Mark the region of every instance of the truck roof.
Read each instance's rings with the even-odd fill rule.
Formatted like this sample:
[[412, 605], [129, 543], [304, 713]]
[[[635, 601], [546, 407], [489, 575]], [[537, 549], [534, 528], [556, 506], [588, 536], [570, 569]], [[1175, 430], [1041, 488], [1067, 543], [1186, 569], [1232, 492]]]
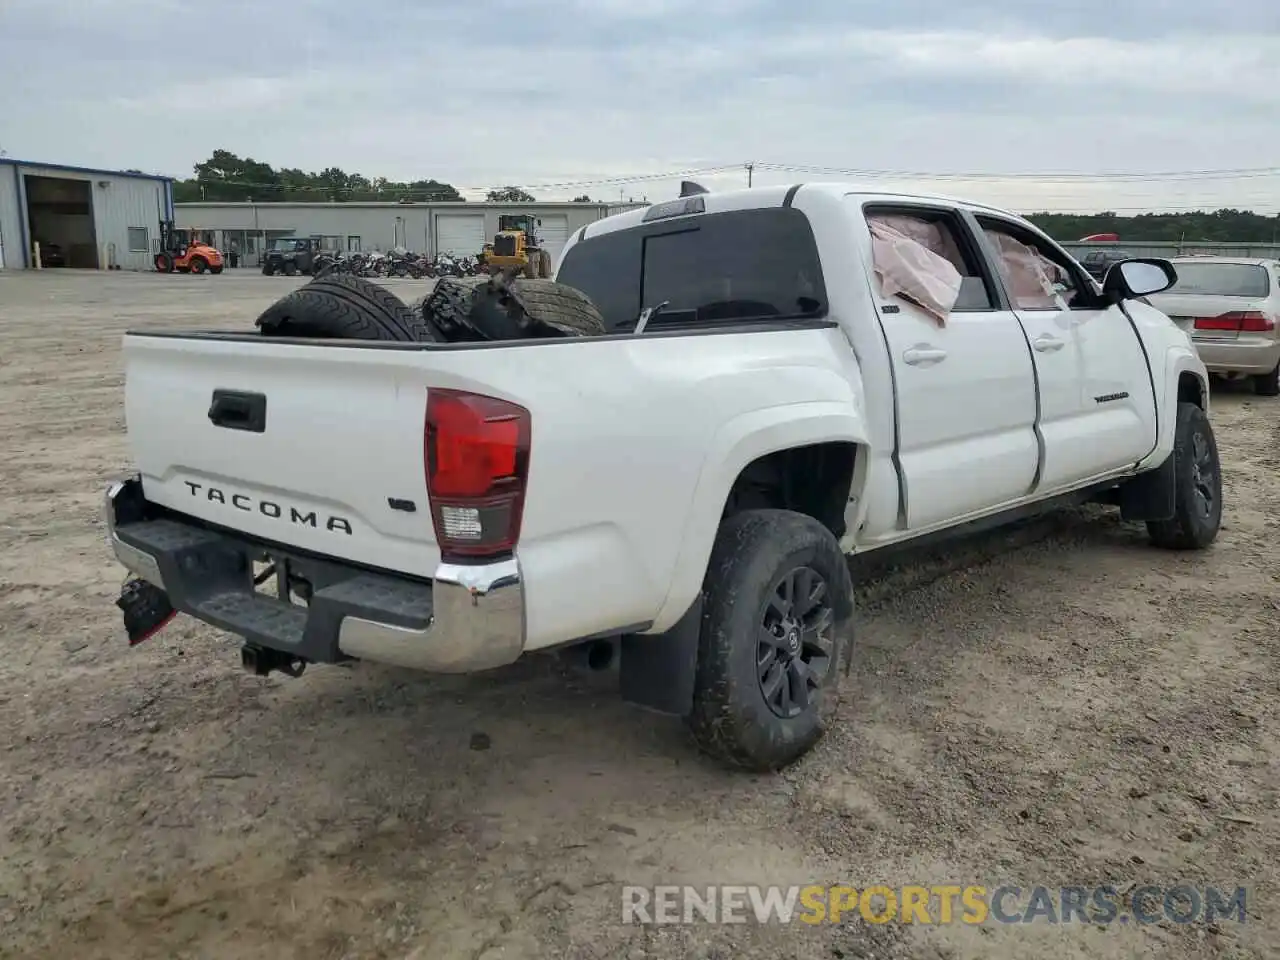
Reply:
[[[746, 188], [701, 194], [704, 212], [711, 213], [786, 205], [802, 190], [806, 201], [820, 197], [831, 203], [842, 202], [846, 196], [853, 195], [873, 200], [938, 203], [979, 212], [992, 213], [1026, 222], [1020, 215], [1001, 208], [943, 194], [897, 190], [866, 182], [821, 182]], [[578, 240], [640, 225], [655, 203], [650, 206], [620, 213], [594, 222], [582, 228]]]

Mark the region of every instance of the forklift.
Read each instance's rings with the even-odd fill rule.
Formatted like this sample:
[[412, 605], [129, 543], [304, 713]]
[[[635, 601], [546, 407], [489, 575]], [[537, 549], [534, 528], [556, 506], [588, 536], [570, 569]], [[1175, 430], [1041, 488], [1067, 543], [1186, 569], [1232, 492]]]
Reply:
[[224, 268], [223, 254], [217, 249], [199, 239], [199, 231], [194, 229], [177, 228], [172, 220], [161, 219], [159, 226], [159, 248], [154, 258], [154, 264], [157, 271], [163, 273], [179, 272], [200, 274], [205, 272], [221, 274]]
[[548, 252], [540, 247], [536, 227], [540, 221], [528, 214], [499, 215], [499, 229], [492, 243], [485, 244], [481, 257], [481, 262], [489, 273], [496, 274], [511, 270], [530, 278], [550, 278], [552, 270], [551, 258]]

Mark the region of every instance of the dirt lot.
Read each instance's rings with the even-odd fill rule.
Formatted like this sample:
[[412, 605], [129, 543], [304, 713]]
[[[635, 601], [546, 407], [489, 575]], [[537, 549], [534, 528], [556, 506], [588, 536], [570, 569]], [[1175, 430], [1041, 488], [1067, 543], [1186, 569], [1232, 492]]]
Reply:
[[[1280, 618], [1275, 536], [1280, 520], [1280, 402], [1218, 391], [1213, 414], [1225, 463], [1226, 530], [1207, 555], [1159, 553], [1107, 511], [1075, 510], [888, 570], [862, 571], [859, 645], [842, 726], [799, 766], [777, 777], [746, 777], [718, 770], [690, 749], [678, 722], [622, 706], [599, 677], [579, 679], [548, 658], [480, 677], [438, 679], [372, 666], [316, 668], [299, 681], [241, 674], [235, 641], [185, 619], [136, 651], [126, 649], [113, 601], [122, 576], [104, 546], [98, 501], [108, 479], [127, 471], [118, 337], [130, 325], [248, 327], [258, 311], [296, 282], [242, 274], [202, 277], [52, 273], [0, 276], [0, 728], [0, 956], [31, 958], [469, 958], [931, 958], [1237, 958], [1274, 956], [1280, 933], [1276, 912]], [[1018, 885], [1248, 884], [1247, 923], [1013, 925], [623, 926], [621, 884], [804, 883]], [[393, 285], [407, 299], [423, 289], [408, 280]]]

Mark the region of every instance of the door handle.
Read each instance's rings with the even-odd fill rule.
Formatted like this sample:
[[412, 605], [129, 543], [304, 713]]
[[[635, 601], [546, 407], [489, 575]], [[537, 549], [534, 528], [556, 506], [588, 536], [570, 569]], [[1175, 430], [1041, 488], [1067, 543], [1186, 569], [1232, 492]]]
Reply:
[[947, 351], [932, 347], [926, 344], [920, 344], [907, 349], [902, 354], [903, 361], [910, 365], [924, 365], [937, 363], [943, 361], [947, 356]]
[[1040, 352], [1053, 352], [1059, 350], [1065, 345], [1065, 340], [1045, 334], [1036, 338], [1032, 343], [1033, 349]]

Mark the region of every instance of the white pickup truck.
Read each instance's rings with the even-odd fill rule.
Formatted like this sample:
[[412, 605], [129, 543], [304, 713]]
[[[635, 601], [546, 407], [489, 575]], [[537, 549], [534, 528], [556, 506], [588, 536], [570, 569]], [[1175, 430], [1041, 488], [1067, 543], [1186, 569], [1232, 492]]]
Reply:
[[[606, 322], [606, 335], [491, 343], [393, 343], [260, 337], [257, 333], [137, 331], [124, 336], [128, 436], [138, 474], [109, 488], [106, 514], [115, 557], [170, 607], [242, 637], [245, 665], [260, 672], [359, 658], [436, 672], [484, 671], [536, 651], [574, 646], [618, 670], [623, 698], [686, 718], [701, 748], [742, 768], [778, 769], [806, 753], [826, 730], [852, 639], [853, 595], [845, 556], [1004, 522], [1071, 501], [1104, 500], [1146, 526], [1158, 547], [1204, 549], [1217, 535], [1223, 499], [1205, 369], [1187, 335], [1142, 299], [1176, 279], [1167, 260], [1125, 261], [1097, 284], [1064, 250], [1022, 218], [980, 204], [824, 183], [690, 196], [594, 222], [570, 238], [556, 277], [591, 296]], [[276, 594], [258, 591], [273, 570]]]

